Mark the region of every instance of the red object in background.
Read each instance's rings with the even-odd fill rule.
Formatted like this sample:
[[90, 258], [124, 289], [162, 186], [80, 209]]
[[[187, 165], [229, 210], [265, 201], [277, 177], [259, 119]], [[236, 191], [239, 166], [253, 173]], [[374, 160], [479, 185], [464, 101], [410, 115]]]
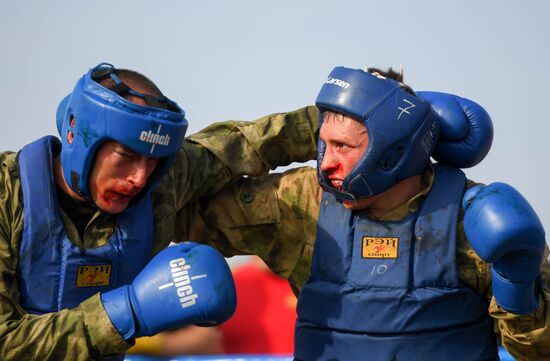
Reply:
[[237, 307], [234, 316], [229, 320], [220, 326], [223, 334], [223, 344], [225, 352], [229, 354], [280, 354], [291, 355], [293, 351], [293, 337], [296, 318], [296, 298], [290, 288], [288, 281], [275, 275], [266, 267], [253, 262], [237, 268], [233, 273], [235, 281], [237, 294]]

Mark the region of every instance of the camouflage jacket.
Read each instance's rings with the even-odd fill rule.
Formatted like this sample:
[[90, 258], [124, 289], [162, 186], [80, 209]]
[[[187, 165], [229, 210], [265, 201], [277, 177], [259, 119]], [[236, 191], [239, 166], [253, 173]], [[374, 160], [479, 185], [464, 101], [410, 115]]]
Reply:
[[[322, 191], [317, 182], [316, 170], [311, 168], [300, 168], [281, 173], [255, 178], [244, 178], [211, 198], [202, 200], [195, 211], [182, 219], [181, 224], [191, 228], [191, 238], [213, 245], [228, 255], [245, 254], [257, 254], [279, 275], [288, 279], [297, 295], [309, 277]], [[480, 259], [470, 246], [463, 231], [463, 210], [461, 210], [457, 227], [456, 263], [460, 279], [487, 300], [490, 315], [494, 320], [494, 329], [504, 346], [520, 361], [550, 360], [550, 269], [547, 261], [542, 268], [544, 293], [541, 297], [539, 308], [530, 315], [520, 316], [507, 313], [498, 306], [492, 296], [490, 265]], [[404, 204], [376, 219], [387, 221], [397, 221], [418, 210], [433, 181], [433, 168], [428, 167], [423, 174], [423, 190]], [[468, 180], [468, 186], [473, 186], [474, 182]]]
[[[253, 122], [226, 122], [214, 124], [185, 141], [170, 172], [165, 176], [153, 194], [154, 206], [154, 254], [176, 239], [187, 240], [186, 234], [181, 234], [182, 228], [176, 226], [176, 220], [185, 216], [192, 203], [199, 198], [213, 194], [229, 182], [243, 175], [261, 175], [278, 166], [286, 165], [294, 161], [306, 161], [315, 157], [318, 114], [315, 107], [306, 107], [293, 112], [270, 115]], [[16, 272], [19, 254], [19, 244], [23, 228], [23, 206], [16, 152], [0, 153], [0, 360], [90, 360], [104, 356], [124, 353], [131, 345], [124, 341], [112, 325], [101, 304], [98, 293], [75, 308], [42, 315], [27, 314], [18, 303], [19, 295]], [[64, 226], [71, 241], [83, 248], [97, 247], [106, 243], [114, 230], [115, 216], [98, 211], [87, 224], [82, 240], [75, 226], [66, 214], [62, 214]]]

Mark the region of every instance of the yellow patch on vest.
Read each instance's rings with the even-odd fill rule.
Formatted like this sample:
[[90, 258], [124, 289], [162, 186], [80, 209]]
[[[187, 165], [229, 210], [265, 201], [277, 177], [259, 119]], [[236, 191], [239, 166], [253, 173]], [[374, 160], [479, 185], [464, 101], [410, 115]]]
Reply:
[[398, 256], [398, 246], [399, 238], [393, 237], [373, 237], [363, 236], [362, 241], [362, 258], [390, 259], [396, 259]]
[[110, 278], [112, 267], [109, 263], [105, 265], [87, 265], [79, 266], [77, 272], [77, 287], [86, 287], [107, 286], [110, 282]]

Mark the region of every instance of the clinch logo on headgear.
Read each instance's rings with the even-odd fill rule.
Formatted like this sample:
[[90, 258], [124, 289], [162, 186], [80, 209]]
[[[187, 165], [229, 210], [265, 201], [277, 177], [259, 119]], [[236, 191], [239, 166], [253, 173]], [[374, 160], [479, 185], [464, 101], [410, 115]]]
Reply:
[[142, 131], [139, 137], [140, 141], [148, 143], [155, 145], [159, 145], [166, 146], [170, 143], [170, 138], [169, 134], [162, 135], [158, 133], [154, 133], [150, 130], [148, 131]]
[[196, 304], [196, 299], [198, 298], [198, 294], [194, 293], [193, 289], [190, 281], [206, 277], [208, 276], [205, 274], [190, 276], [189, 273], [191, 267], [184, 258], [179, 258], [169, 261], [170, 268], [173, 281], [158, 287], [159, 290], [172, 286], [175, 287], [182, 309]]
[[347, 89], [350, 85], [349, 83], [344, 81], [340, 79], [329, 77], [325, 83], [328, 84], [332, 84], [338, 86], [342, 88]]

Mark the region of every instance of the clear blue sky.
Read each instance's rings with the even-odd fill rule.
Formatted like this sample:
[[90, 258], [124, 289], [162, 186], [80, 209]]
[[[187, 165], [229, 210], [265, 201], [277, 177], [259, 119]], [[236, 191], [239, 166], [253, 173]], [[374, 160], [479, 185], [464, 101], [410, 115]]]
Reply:
[[143, 72], [155, 81], [168, 96], [178, 102], [187, 111], [191, 133], [215, 121], [230, 119], [250, 120], [265, 114], [294, 109], [313, 102], [323, 81], [334, 66], [361, 67], [365, 64], [382, 67], [404, 65], [406, 82], [415, 89], [451, 92], [480, 102], [491, 114], [495, 128], [495, 138], [492, 149], [481, 165], [466, 171], [470, 178], [483, 182], [504, 181], [518, 188], [533, 205], [548, 230], [550, 226], [550, 191], [547, 184], [550, 177], [549, 106], [550, 70], [550, 2], [544, 0], [520, 1], [473, 0], [459, 1], [370, 1], [288, 0], [266, 1], [194, 1], [174, 0], [148, 1], [2, 0], [0, 4], [0, 101], [2, 112], [1, 150], [14, 150], [45, 134], [55, 134], [55, 113], [58, 102], [72, 89], [76, 80], [90, 67], [102, 61]]

